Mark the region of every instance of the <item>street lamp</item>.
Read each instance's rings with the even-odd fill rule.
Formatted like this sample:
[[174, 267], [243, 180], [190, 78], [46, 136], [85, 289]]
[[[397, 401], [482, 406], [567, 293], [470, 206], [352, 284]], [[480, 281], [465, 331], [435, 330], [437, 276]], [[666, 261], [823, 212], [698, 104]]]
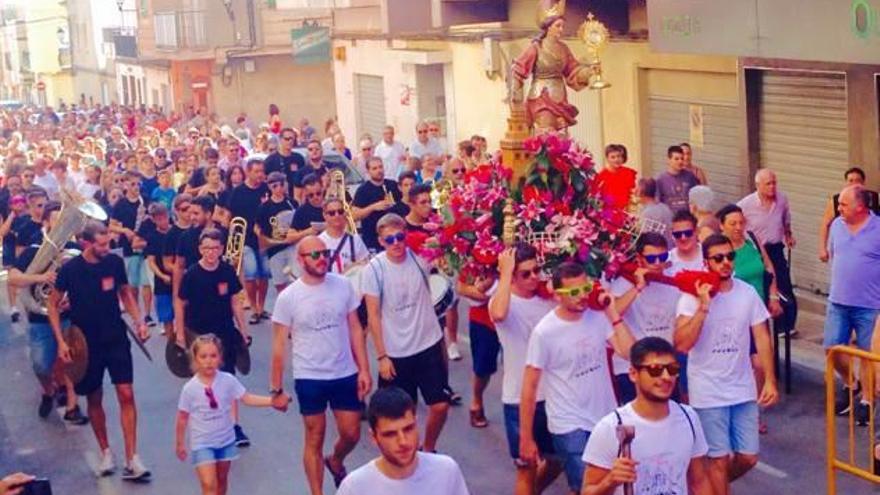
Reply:
[[124, 21], [125, 21], [124, 17], [123, 8], [125, 1], [126, 0], [116, 0], [116, 4], [118, 8], [120, 15], [120, 27], [124, 28]]
[[233, 0], [223, 0], [223, 3], [229, 17], [230, 21], [234, 22], [235, 18], [234, 16], [234, 12], [232, 6]]

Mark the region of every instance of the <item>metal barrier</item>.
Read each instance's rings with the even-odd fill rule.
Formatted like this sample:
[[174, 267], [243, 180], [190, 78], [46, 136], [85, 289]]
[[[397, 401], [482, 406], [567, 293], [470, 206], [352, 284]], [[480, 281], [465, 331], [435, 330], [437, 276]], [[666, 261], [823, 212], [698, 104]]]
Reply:
[[[880, 365], [880, 355], [849, 346], [835, 346], [827, 351], [825, 380], [826, 386], [826, 408], [827, 494], [836, 495], [836, 471], [844, 472], [873, 483], [880, 484], [880, 473], [873, 472], [875, 439], [874, 403], [875, 393], [875, 367]], [[846, 355], [851, 361], [848, 383], [854, 383], [854, 364], [858, 359], [860, 372], [864, 378], [861, 390], [871, 405], [867, 431], [869, 435], [868, 447], [869, 471], [859, 466], [856, 462], [855, 407], [851, 407], [847, 419], [848, 438], [847, 460], [839, 459], [837, 455], [837, 417], [835, 413], [835, 397], [836, 391], [834, 361], [836, 356]], [[854, 391], [852, 387], [848, 389], [850, 404], [855, 405]]]

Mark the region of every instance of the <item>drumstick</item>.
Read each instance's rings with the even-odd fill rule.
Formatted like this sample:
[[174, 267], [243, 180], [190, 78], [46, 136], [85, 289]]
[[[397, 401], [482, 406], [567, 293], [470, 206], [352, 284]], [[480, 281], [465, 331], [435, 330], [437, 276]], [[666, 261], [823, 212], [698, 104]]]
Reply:
[[[617, 437], [620, 444], [620, 457], [628, 459], [631, 459], [631, 444], [635, 437], [635, 427], [632, 425], [625, 425], [619, 424], [616, 428]], [[628, 482], [623, 484], [624, 491], [624, 495], [633, 495], [634, 491], [633, 483]]]
[[153, 360], [151, 355], [138, 335], [132, 330], [131, 326], [125, 323], [126, 330], [140, 349], [144, 354], [147, 359], [152, 363]]

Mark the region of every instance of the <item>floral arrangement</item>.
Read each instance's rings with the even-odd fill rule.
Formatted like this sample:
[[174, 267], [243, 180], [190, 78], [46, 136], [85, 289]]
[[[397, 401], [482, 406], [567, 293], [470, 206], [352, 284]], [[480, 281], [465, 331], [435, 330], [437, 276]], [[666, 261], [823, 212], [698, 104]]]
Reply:
[[[468, 172], [461, 183], [450, 187], [440, 194], [440, 207], [428, 228], [432, 234], [414, 234], [408, 240], [411, 247], [449, 272], [456, 272], [468, 279], [494, 268], [498, 255], [504, 248], [503, 238], [505, 218], [512, 223], [515, 240], [530, 242], [538, 251], [546, 271], [551, 271], [563, 261], [573, 260], [582, 264], [591, 277], [614, 276], [626, 260], [630, 258], [638, 230], [635, 219], [625, 211], [605, 206], [600, 197], [592, 155], [568, 137], [556, 134], [542, 134], [525, 140], [524, 146], [534, 156], [526, 174], [514, 188], [511, 184], [512, 171], [502, 164], [498, 156]], [[509, 197], [513, 207], [505, 210]]]

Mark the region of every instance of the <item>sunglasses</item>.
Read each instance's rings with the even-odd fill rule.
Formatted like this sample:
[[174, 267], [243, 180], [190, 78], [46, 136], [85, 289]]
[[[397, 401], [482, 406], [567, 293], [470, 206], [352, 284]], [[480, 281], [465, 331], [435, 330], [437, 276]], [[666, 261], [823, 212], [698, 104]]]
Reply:
[[334, 217], [342, 214], [343, 210], [339, 209], [335, 209], [333, 210], [326, 210], [324, 211], [324, 215], [328, 217]]
[[321, 148], [317, 147], [307, 147], [308, 151], [312, 151], [312, 152], [316, 151], [320, 151]]
[[327, 249], [317, 250], [302, 254], [303, 257], [311, 258], [313, 260], [317, 260], [323, 257], [324, 258], [329, 259], [331, 256], [331, 250]]
[[428, 130], [420, 130], [416, 132], [419, 134], [424, 134], [428, 133]]
[[663, 263], [667, 261], [669, 256], [668, 252], [657, 254], [647, 254], [643, 255], [645, 259], [648, 264], [652, 264]]
[[676, 239], [684, 239], [692, 237], [694, 233], [694, 229], [689, 229], [687, 230], [678, 231], [674, 231], [670, 234]]
[[538, 277], [541, 272], [541, 268], [540, 267], [536, 267], [530, 270], [523, 270], [519, 271], [519, 276], [526, 279], [532, 277]]
[[666, 364], [653, 364], [636, 366], [636, 369], [640, 370], [645, 370], [651, 377], [656, 378], [661, 377], [664, 370], [668, 373], [670, 377], [678, 377], [681, 371], [681, 366], [677, 363], [670, 363]]
[[736, 253], [732, 251], [725, 254], [717, 254], [709, 257], [710, 260], [716, 263], [720, 263], [726, 260], [731, 262], [735, 261]]
[[209, 407], [212, 409], [218, 409], [219, 405], [213, 391], [211, 387], [205, 387], [205, 394], [209, 401]]
[[403, 242], [407, 235], [403, 232], [399, 232], [396, 234], [383, 237], [384, 242], [389, 245], [393, 245], [399, 242]]
[[283, 136], [282, 139], [287, 141], [291, 141], [295, 139], [295, 137], [293, 136]]
[[314, 193], [310, 193], [306, 194], [306, 197], [309, 198], [320, 198], [323, 196], [321, 192], [312, 192]]
[[268, 182], [268, 187], [272, 188], [277, 186], [280, 187], [284, 185], [284, 182], [270, 182], [269, 184]]
[[465, 170], [462, 168], [454, 168], [456, 169], [451, 169], [451, 172], [454, 174], [459, 174], [464, 173]]
[[575, 287], [565, 288], [559, 288], [554, 290], [557, 294], [565, 296], [576, 297], [589, 294], [593, 289], [593, 283], [588, 283], [583, 285]]

